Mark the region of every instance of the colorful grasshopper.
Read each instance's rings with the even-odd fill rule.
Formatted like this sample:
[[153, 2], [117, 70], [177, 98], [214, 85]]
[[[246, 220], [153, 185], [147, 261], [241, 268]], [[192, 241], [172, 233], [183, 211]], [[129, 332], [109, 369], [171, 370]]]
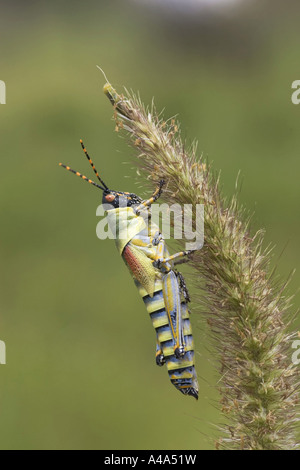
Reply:
[[173, 266], [188, 259], [189, 251], [182, 252], [170, 256], [162, 235], [156, 225], [147, 223], [151, 217], [150, 207], [162, 194], [163, 180], [152, 196], [147, 200], [143, 200], [135, 194], [110, 190], [100, 177], [81, 140], [80, 143], [101, 185], [94, 182], [83, 175], [60, 163], [60, 165], [103, 191], [102, 203], [107, 210], [108, 225], [116, 232], [116, 245], [119, 252], [129, 269], [150, 316], [156, 332], [156, 362], [160, 367], [166, 363], [171, 383], [185, 395], [190, 395], [198, 399], [198, 384], [194, 362], [194, 343], [187, 304], [190, 300], [189, 295], [182, 276]]

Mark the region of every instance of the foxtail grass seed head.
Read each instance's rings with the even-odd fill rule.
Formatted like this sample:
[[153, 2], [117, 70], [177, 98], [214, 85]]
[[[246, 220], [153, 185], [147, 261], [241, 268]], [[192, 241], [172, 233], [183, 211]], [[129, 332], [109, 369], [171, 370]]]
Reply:
[[197, 145], [186, 146], [181, 140], [179, 123], [175, 119], [165, 120], [157, 113], [153, 104], [146, 109], [139, 98], [125, 90], [125, 95], [119, 95], [109, 82], [103, 88], [114, 108], [114, 118], [116, 122], [116, 130], [127, 133], [130, 141], [137, 152], [139, 180], [143, 174], [152, 187], [163, 179], [166, 183], [165, 195], [169, 204], [205, 204], [205, 246], [195, 254], [191, 262], [194, 272], [193, 278], [198, 295], [196, 305], [206, 316], [218, 358], [217, 366], [221, 377], [218, 383], [224, 425], [220, 429], [220, 435], [215, 448], [226, 449], [265, 450], [292, 449], [299, 447], [295, 436], [298, 419], [298, 396], [299, 376], [297, 368], [291, 361], [291, 344], [294, 336], [287, 333], [290, 323], [290, 299], [286, 298], [284, 288], [276, 285], [269, 271], [270, 253], [263, 249], [263, 234], [259, 232], [253, 235], [249, 231], [249, 223], [235, 196], [227, 203], [219, 188], [219, 179], [215, 177], [210, 166], [197, 153]]

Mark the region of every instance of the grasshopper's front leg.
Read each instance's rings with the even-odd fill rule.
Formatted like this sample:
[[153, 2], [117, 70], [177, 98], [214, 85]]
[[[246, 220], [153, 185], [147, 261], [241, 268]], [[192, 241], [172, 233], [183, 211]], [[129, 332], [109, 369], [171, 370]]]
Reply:
[[144, 201], [134, 209], [137, 215], [139, 215], [141, 211], [147, 207], [150, 207], [154, 202], [158, 200], [162, 193], [162, 189], [165, 183], [165, 181], [163, 180], [161, 180], [158, 187], [153, 194], [149, 199]]

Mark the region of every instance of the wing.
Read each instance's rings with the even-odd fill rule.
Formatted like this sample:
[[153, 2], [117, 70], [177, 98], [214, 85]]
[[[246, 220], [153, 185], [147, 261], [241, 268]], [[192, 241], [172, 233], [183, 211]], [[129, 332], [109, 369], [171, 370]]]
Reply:
[[150, 297], [152, 297], [154, 293], [156, 275], [156, 271], [151, 260], [145, 253], [143, 249], [129, 242], [125, 247], [122, 254], [122, 257], [131, 272], [133, 277], [142, 285]]

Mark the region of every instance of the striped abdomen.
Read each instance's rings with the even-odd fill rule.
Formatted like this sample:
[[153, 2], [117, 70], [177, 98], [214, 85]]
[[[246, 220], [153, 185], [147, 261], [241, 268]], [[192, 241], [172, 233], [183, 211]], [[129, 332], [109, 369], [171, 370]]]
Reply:
[[157, 339], [166, 362], [169, 377], [173, 385], [184, 394], [193, 396], [198, 400], [198, 384], [194, 362], [194, 344], [191, 325], [189, 317], [189, 312], [185, 302], [181, 302], [181, 314], [185, 351], [184, 357], [177, 358], [174, 353], [174, 343], [171, 326], [165, 306], [162, 285], [162, 281], [157, 279], [155, 283], [155, 291], [153, 297], [150, 297], [142, 286], [137, 281], [136, 283], [140, 293], [143, 298], [144, 302], [157, 334]]

